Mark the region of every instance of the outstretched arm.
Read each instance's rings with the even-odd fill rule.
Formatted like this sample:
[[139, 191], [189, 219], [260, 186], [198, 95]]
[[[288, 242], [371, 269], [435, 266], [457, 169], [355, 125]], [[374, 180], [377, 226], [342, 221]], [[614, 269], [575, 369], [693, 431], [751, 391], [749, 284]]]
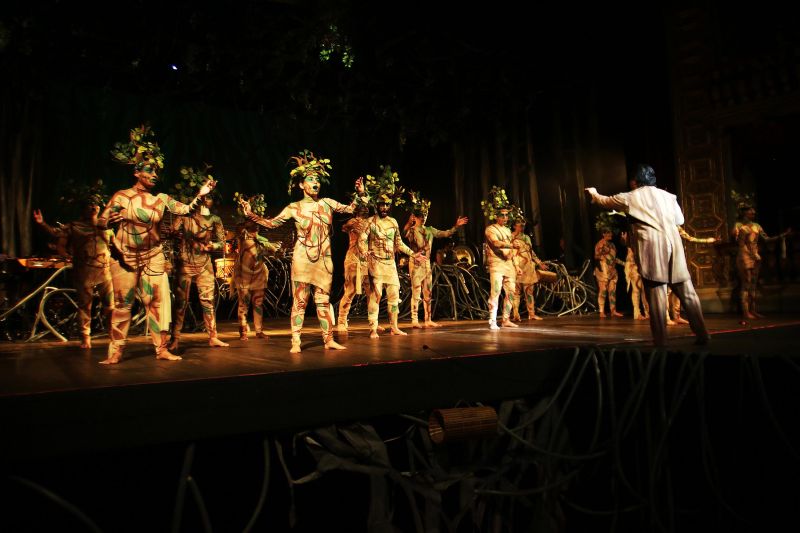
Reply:
[[694, 237], [689, 234], [685, 230], [682, 226], [678, 226], [678, 231], [681, 237], [685, 240], [695, 243], [702, 243], [709, 244], [717, 242], [719, 240], [715, 237], [703, 238]]
[[584, 190], [591, 196], [591, 202], [604, 208], [616, 210], [628, 213], [628, 207], [625, 195], [623, 194], [619, 194], [612, 196], [608, 196], [600, 195], [594, 187], [589, 187]]
[[435, 238], [442, 238], [449, 237], [455, 233], [459, 227], [465, 225], [468, 221], [468, 217], [462, 216], [458, 217], [454, 226], [447, 230], [439, 230], [433, 227], [433, 234]]
[[283, 209], [277, 216], [271, 219], [259, 216], [252, 212], [249, 202], [245, 200], [240, 200], [240, 204], [242, 208], [243, 213], [247, 219], [252, 221], [259, 225], [270, 229], [278, 227], [294, 217], [291, 204]]
[[759, 233], [761, 238], [768, 242], [774, 241], [787, 236], [792, 233], [791, 227], [784, 232], [778, 235], [770, 238], [759, 224]]

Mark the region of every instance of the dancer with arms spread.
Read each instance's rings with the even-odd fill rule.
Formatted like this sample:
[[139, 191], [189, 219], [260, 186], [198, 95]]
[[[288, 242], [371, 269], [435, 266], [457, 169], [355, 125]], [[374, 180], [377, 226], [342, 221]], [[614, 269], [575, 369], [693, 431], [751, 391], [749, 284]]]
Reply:
[[329, 182], [330, 160], [316, 157], [309, 150], [305, 150], [291, 159], [297, 164], [290, 174], [289, 193], [295, 188], [303, 190], [303, 198], [288, 205], [275, 218], [265, 218], [254, 214], [246, 201], [241, 202], [245, 214], [249, 219], [266, 228], [276, 228], [289, 221], [294, 221], [297, 234], [292, 261], [291, 272], [293, 299], [291, 314], [291, 324], [292, 336], [290, 353], [301, 352], [301, 336], [310, 288], [314, 285], [314, 299], [325, 349], [346, 349], [333, 339], [333, 317], [330, 306], [330, 292], [332, 283], [333, 265], [331, 255], [330, 229], [334, 213], [353, 213], [358, 202], [365, 203], [363, 179], [359, 178], [355, 184], [357, 195], [353, 202], [346, 205], [329, 198], [319, 198], [320, 184]]
[[439, 327], [437, 323], [432, 320], [431, 311], [432, 289], [431, 251], [434, 238], [447, 238], [452, 236], [460, 226], [467, 224], [468, 218], [460, 215], [453, 226], [447, 230], [440, 230], [431, 226], [425, 226], [431, 202], [421, 197], [419, 193], [409, 191], [411, 211], [409, 218], [404, 228], [405, 237], [411, 249], [422, 254], [419, 260], [409, 260], [408, 265], [412, 285], [411, 302], [411, 322], [413, 328], [421, 328], [418, 317], [418, 308], [421, 295], [424, 312], [424, 321], [422, 327]]

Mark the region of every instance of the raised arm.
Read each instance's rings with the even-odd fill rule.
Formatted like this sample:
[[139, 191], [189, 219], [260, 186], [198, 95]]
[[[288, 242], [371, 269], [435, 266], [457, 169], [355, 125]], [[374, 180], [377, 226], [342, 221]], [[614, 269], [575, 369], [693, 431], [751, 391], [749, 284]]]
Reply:
[[250, 210], [249, 202], [243, 201], [241, 203], [244, 215], [250, 220], [263, 227], [270, 229], [276, 228], [294, 218], [292, 204], [286, 207], [275, 217], [270, 219], [257, 215]]
[[453, 227], [447, 230], [439, 230], [433, 227], [433, 234], [434, 238], [444, 238], [452, 236], [457, 230], [461, 226], [465, 225], [468, 221], [468, 217], [461, 216], [457, 218], [457, 219]]
[[174, 214], [181, 215], [186, 215], [194, 211], [201, 203], [203, 198], [215, 188], [217, 182], [209, 178], [203, 185], [196, 195], [189, 204], [182, 203], [163, 193], [159, 193], [157, 196], [164, 202], [168, 210]]
[[353, 213], [359, 204], [366, 205], [369, 200], [369, 197], [363, 185], [363, 178], [359, 177], [355, 183], [356, 194], [350, 204], [343, 204], [330, 198], [325, 198], [321, 200], [327, 204], [334, 212], [341, 213]]
[[176, 200], [170, 196], [164, 193], [158, 193], [156, 196], [163, 201], [168, 211], [177, 215], [187, 215], [192, 213], [195, 209], [199, 207], [201, 200], [201, 196], [196, 196], [189, 204], [185, 204]]
[[46, 223], [40, 210], [36, 209], [33, 212], [33, 217], [36, 223], [44, 230], [53, 237], [61, 237], [63, 233], [61, 230], [52, 227]]
[[594, 187], [589, 187], [584, 190], [591, 196], [591, 202], [607, 209], [611, 209], [628, 213], [628, 207], [624, 193], [611, 196], [600, 195]]

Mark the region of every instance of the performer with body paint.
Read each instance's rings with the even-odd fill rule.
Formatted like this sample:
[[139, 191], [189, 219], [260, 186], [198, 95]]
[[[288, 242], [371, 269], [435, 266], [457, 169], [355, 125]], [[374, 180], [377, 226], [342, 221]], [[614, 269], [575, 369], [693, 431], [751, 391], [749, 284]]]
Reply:
[[[248, 311], [252, 304], [255, 337], [261, 339], [269, 339], [263, 331], [263, 301], [269, 274], [265, 261], [265, 257], [280, 250], [280, 243], [272, 243], [265, 237], [259, 235], [259, 227], [257, 223], [244, 217], [244, 213], [240, 205], [237, 210], [243, 219], [236, 229], [237, 253], [234, 265], [233, 278], [233, 285], [237, 292], [238, 300], [238, 319], [240, 340], [247, 341], [249, 328], [247, 318]], [[263, 194], [247, 197], [243, 197], [237, 194], [234, 200], [238, 202], [240, 197], [248, 203], [253, 213], [263, 217], [266, 207]]]
[[516, 291], [516, 268], [513, 262], [514, 257], [519, 247], [519, 243], [514, 245], [512, 234], [508, 227], [509, 214], [512, 207], [503, 188], [493, 186], [489, 193], [488, 198], [481, 203], [484, 214], [489, 221], [495, 221], [486, 227], [484, 234], [485, 240], [484, 250], [487, 267], [489, 273], [490, 291], [488, 302], [489, 318], [489, 329], [494, 330], [500, 329], [497, 323], [498, 306], [501, 290], [505, 293], [502, 314], [501, 326], [514, 328], [519, 327], [510, 320], [511, 311], [515, 305]]
[[398, 186], [398, 174], [392, 171], [390, 166], [381, 166], [378, 176], [366, 175], [367, 189], [376, 206], [376, 214], [370, 218], [366, 233], [362, 234], [362, 245], [366, 244], [368, 252], [370, 284], [370, 297], [368, 303], [368, 318], [370, 330], [370, 338], [378, 338], [379, 305], [385, 289], [387, 300], [387, 312], [390, 322], [390, 332], [394, 335], [407, 335], [398, 327], [399, 305], [399, 292], [400, 284], [395, 257], [396, 252], [401, 252], [417, 260], [422, 257], [422, 253], [413, 251], [402, 241], [399, 225], [390, 215], [392, 205], [400, 205], [404, 203], [402, 187]]
[[[468, 221], [467, 217], [459, 216], [453, 227], [447, 230], [440, 230], [431, 226], [425, 226], [431, 202], [421, 197], [419, 193], [409, 191], [410, 199], [411, 213], [404, 229], [405, 236], [411, 249], [422, 254], [420, 260], [409, 260], [408, 265], [412, 287], [411, 300], [411, 323], [413, 328], [428, 327], [439, 327], [437, 323], [432, 320], [431, 313], [432, 286], [431, 251], [434, 238], [446, 238], [451, 236], [457, 231], [458, 227], [465, 225]], [[422, 296], [424, 320], [421, 327], [419, 322], [418, 311], [420, 296]]]
[[[171, 331], [171, 338], [168, 349], [174, 353], [178, 348], [192, 283], [196, 285], [205, 327], [209, 337], [208, 343], [209, 347], [226, 347], [230, 345], [218, 339], [214, 305], [216, 283], [210, 252], [223, 250], [225, 239], [223, 224], [219, 216], [212, 214], [211, 209], [214, 204], [213, 194], [204, 196], [201, 207], [188, 215], [174, 217], [172, 223], [172, 233], [178, 247], [177, 264], [177, 286], [174, 291], [175, 301], [175, 310]], [[179, 171], [185, 179], [197, 183], [214, 179], [207, 172], [209, 167], [200, 173], [191, 168], [184, 167]]]
[[159, 230], [160, 223], [166, 210], [178, 215], [187, 215], [200, 207], [203, 197], [210, 193], [217, 183], [212, 180], [206, 181], [190, 204], [184, 204], [163, 193], [151, 194], [158, 179], [158, 173], [163, 167], [163, 156], [157, 143], [147, 140], [154, 134], [147, 125], [131, 130], [129, 143], [117, 143], [111, 153], [117, 162], [133, 165], [136, 182], [131, 188], [117, 191], [98, 218], [100, 227], [119, 223], [114, 242], [118, 249], [112, 253], [111, 272], [114, 292], [115, 308], [112, 313], [108, 356], [101, 364], [114, 364], [119, 362], [126, 345], [134, 296], [137, 291], [147, 313], [147, 323], [154, 346], [157, 360], [181, 360], [179, 356], [170, 353], [167, 348], [171, 311], [169, 284]]
[[737, 244], [736, 266], [741, 286], [740, 298], [743, 318], [749, 320], [764, 317], [757, 311], [757, 288], [762, 259], [759, 248], [759, 240], [769, 242], [784, 238], [791, 234], [791, 228], [774, 237], [770, 237], [755, 220], [756, 212], [752, 198], [748, 195], [738, 195], [733, 191], [734, 198], [737, 202], [739, 218], [731, 231], [732, 237]]
[[99, 294], [107, 329], [110, 331], [110, 320], [113, 309], [113, 288], [110, 267], [110, 243], [113, 233], [97, 225], [98, 214], [105, 201], [102, 194], [102, 180], [94, 186], [78, 188], [66, 199], [67, 203], [76, 203], [81, 210], [81, 219], [54, 229], [46, 223], [40, 210], [33, 210], [34, 221], [57, 240], [57, 251], [62, 255], [70, 255], [72, 259], [72, 272], [76, 295], [81, 339], [80, 348], [91, 348], [91, 311], [94, 292], [96, 288]]
[[512, 243], [517, 251], [513, 259], [516, 270], [515, 291], [515, 304], [512, 310], [512, 319], [521, 320], [519, 308], [524, 298], [528, 314], [528, 320], [543, 320], [536, 314], [534, 294], [534, 287], [540, 278], [537, 268], [545, 271], [549, 270], [548, 266], [538, 258], [533, 249], [533, 244], [529, 235], [525, 234], [524, 230], [527, 222], [521, 209], [514, 206], [510, 213], [511, 224], [514, 229], [512, 233]]
[[358, 202], [365, 203], [363, 179], [356, 180], [356, 198], [349, 206], [328, 198], [319, 198], [320, 183], [329, 183], [331, 165], [328, 159], [316, 158], [313, 153], [305, 150], [298, 156], [292, 158], [298, 166], [290, 172], [289, 193], [294, 187], [303, 190], [303, 198], [288, 205], [275, 218], [265, 218], [252, 213], [249, 204], [245, 201], [241, 203], [245, 215], [251, 220], [264, 227], [275, 228], [291, 220], [295, 223], [297, 237], [294, 249], [291, 270], [293, 297], [291, 316], [292, 339], [290, 352], [297, 353], [301, 351], [301, 336], [310, 288], [314, 286], [314, 297], [325, 349], [346, 349], [333, 339], [333, 317], [330, 306], [330, 294], [333, 270], [331, 251], [330, 229], [334, 213], [353, 213]]

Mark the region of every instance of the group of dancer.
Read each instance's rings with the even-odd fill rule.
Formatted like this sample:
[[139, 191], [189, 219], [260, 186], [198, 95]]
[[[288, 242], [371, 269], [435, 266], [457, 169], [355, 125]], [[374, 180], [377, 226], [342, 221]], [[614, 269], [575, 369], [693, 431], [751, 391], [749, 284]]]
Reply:
[[[450, 237], [469, 220], [460, 215], [450, 229], [440, 230], [426, 225], [431, 203], [415, 191], [405, 192], [396, 173], [387, 165], [376, 174], [356, 179], [351, 201], [346, 204], [319, 195], [321, 186], [329, 183], [331, 162], [306, 150], [291, 159], [296, 166], [290, 172], [289, 191], [302, 190], [302, 199], [291, 203], [273, 217], [266, 217], [263, 195], [236, 196], [241, 222], [236, 232], [237, 249], [232, 284], [238, 294], [239, 339], [248, 341], [248, 310], [252, 306], [255, 337], [265, 339], [262, 308], [268, 273], [264, 258], [281, 248], [259, 234], [259, 228], [276, 228], [292, 220], [297, 230], [291, 265], [291, 353], [300, 352], [305, 313], [312, 288], [324, 349], [346, 349], [332, 336], [336, 321], [330, 301], [333, 272], [331, 230], [334, 212], [352, 214], [341, 230], [350, 236], [344, 267], [344, 295], [339, 304], [338, 332], [347, 333], [349, 309], [356, 294], [367, 295], [370, 338], [377, 338], [384, 329], [378, 325], [379, 304], [385, 292], [390, 334], [405, 335], [398, 325], [400, 285], [395, 254], [407, 254], [411, 285], [411, 327], [438, 327], [432, 319], [432, 283], [431, 254], [433, 239]], [[218, 337], [213, 305], [215, 284], [211, 253], [224, 248], [225, 232], [220, 218], [211, 212], [216, 181], [209, 175], [198, 177], [199, 191], [183, 203], [164, 193], [152, 193], [165, 160], [149, 126], [131, 130], [129, 142], [115, 144], [112, 154], [117, 162], [133, 165], [134, 186], [116, 192], [101, 211], [97, 195], [85, 195], [81, 219], [58, 229], [48, 226], [39, 210], [34, 212], [34, 220], [59, 240], [59, 251], [69, 249], [73, 258], [82, 348], [91, 348], [91, 307], [94, 290], [99, 290], [111, 340], [104, 364], [119, 363], [126, 345], [134, 300], [137, 293], [146, 311], [147, 325], [158, 359], [175, 360], [192, 282], [197, 286], [209, 347], [229, 346]], [[655, 175], [650, 167], [640, 166], [630, 192], [607, 197], [587, 188], [595, 204], [627, 214], [630, 226], [623, 236], [629, 248], [624, 270], [633, 294], [635, 318], [649, 318], [655, 344], [661, 347], [666, 339], [668, 286], [681, 304], [700, 343], [708, 341], [708, 334], [686, 264], [681, 238], [691, 238], [682, 230], [683, 216], [675, 196], [655, 187]], [[520, 301], [525, 300], [529, 320], [537, 320], [533, 287], [548, 266], [536, 256], [531, 240], [523, 231], [528, 222], [520, 208], [511, 204], [502, 188], [493, 187], [481, 207], [487, 219], [484, 254], [490, 282], [488, 305], [490, 330], [518, 327]], [[768, 238], [754, 221], [752, 207], [734, 230], [741, 249], [737, 261], [743, 281], [742, 300], [744, 314], [755, 316], [755, 281], [760, 261], [757, 247], [758, 237]], [[595, 248], [601, 317], [607, 294], [611, 315], [615, 317], [616, 253], [609, 228], [602, 228], [603, 238]], [[177, 244], [174, 317], [162, 230], [165, 211], [175, 215], [167, 231]], [[411, 215], [402, 230], [391, 214], [392, 206], [406, 205]], [[642, 316], [637, 296], [643, 291], [645, 311]], [[419, 319], [419, 302], [423, 304], [423, 320]], [[501, 312], [499, 306], [501, 292], [505, 294]]]

